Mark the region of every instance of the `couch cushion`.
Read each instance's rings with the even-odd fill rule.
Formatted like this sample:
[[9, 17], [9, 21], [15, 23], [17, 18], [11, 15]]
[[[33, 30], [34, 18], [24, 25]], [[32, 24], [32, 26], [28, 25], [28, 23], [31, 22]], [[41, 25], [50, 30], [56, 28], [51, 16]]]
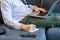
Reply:
[[56, 0], [41, 0], [41, 7], [47, 9], [45, 10], [49, 10], [50, 9], [52, 5]]
[[37, 5], [39, 7], [46, 8], [44, 9], [49, 10], [52, 5], [56, 0], [27, 0], [27, 3], [33, 5]]
[[3, 24], [4, 23], [3, 20], [1, 12], [1, 9], [0, 12], [0, 24]]
[[52, 11], [55, 13], [60, 13], [60, 0], [56, 0], [58, 1], [56, 5], [55, 6], [54, 10]]
[[49, 28], [47, 32], [47, 36], [48, 40], [60, 40], [60, 28]]
[[1, 10], [1, 0], [0, 2], [0, 24], [4, 23], [3, 20]]
[[28, 4], [35, 5], [37, 5], [39, 8], [41, 5], [41, 0], [26, 0]]
[[[32, 33], [27, 32], [18, 30], [15, 30], [3, 25], [2, 26], [5, 30], [6, 28], [6, 34], [4, 35], [0, 35], [0, 40], [46, 40], [45, 29], [43, 28], [38, 28], [41, 29], [37, 31]], [[38, 36], [35, 38], [22, 38], [20, 35], [22, 34], [36, 34]]]

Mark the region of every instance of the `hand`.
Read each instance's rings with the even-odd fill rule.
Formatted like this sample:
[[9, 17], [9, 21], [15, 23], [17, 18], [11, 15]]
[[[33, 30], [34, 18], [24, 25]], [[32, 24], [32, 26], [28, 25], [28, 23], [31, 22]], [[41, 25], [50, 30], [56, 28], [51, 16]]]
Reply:
[[46, 10], [42, 8], [38, 8], [37, 6], [34, 6], [33, 10], [36, 12], [40, 13], [41, 10], [43, 13], [46, 13]]
[[36, 28], [36, 25], [32, 24], [27, 24], [29, 25], [23, 25], [22, 24], [21, 29], [28, 32], [32, 29]]

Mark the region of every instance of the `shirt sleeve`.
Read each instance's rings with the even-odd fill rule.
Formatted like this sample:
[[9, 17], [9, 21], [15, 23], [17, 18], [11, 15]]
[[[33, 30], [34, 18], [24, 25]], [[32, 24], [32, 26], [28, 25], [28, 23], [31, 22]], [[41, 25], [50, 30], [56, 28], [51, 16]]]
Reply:
[[1, 1], [1, 8], [3, 19], [5, 24], [15, 29], [20, 29], [20, 26], [23, 24], [21, 23], [20, 23], [17, 21], [13, 19], [12, 15], [11, 4], [11, 0], [5, 0]]
[[36, 5], [25, 5], [27, 6], [33, 10], [35, 6]]

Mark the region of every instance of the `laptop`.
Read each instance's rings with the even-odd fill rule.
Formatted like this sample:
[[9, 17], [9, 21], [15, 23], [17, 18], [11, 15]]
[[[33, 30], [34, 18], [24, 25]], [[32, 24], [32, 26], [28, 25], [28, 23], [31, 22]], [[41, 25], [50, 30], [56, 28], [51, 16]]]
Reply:
[[45, 13], [44, 13], [41, 11], [40, 13], [34, 12], [30, 13], [29, 16], [36, 17], [42, 18], [46, 18], [48, 15], [48, 11]]
[[45, 18], [49, 15], [51, 14], [54, 9], [54, 8], [56, 5], [58, 1], [55, 1], [49, 10], [50, 11], [48, 11], [45, 13], [41, 12], [39, 13], [33, 12], [29, 14], [29, 16], [41, 18]]

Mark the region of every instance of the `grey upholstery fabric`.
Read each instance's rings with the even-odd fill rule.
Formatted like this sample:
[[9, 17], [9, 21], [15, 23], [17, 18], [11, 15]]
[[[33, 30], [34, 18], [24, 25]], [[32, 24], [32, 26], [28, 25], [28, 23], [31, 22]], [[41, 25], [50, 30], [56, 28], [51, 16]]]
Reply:
[[[37, 38], [23, 38], [19, 35], [24, 34], [28, 34], [30, 32], [19, 31], [21, 30], [15, 30], [5, 26], [1, 26], [5, 29], [6, 29], [6, 34], [4, 35], [0, 35], [0, 40], [46, 40], [45, 29], [44, 28], [40, 28], [40, 30], [36, 32], [32, 33], [33, 34], [37, 34]], [[43, 0], [45, 1], [39, 0], [27, 0], [28, 2], [28, 4], [37, 5], [37, 6], [45, 8], [47, 10], [49, 10], [53, 2], [57, 0]], [[47, 39], [50, 40], [60, 40], [60, 28], [49, 28], [47, 32]], [[56, 8], [52, 11], [55, 13], [55, 12], [58, 13], [60, 13], [60, 0], [55, 7]], [[3, 23], [2, 19], [3, 20], [2, 18], [1, 11], [0, 12], [0, 23]], [[1, 6], [0, 5], [0, 7], [1, 7]], [[58, 14], [58, 15], [59, 15], [60, 14]], [[59, 20], [60, 22], [60, 19]]]
[[[18, 30], [15, 30], [5, 26], [1, 26], [5, 29], [6, 29], [6, 34], [4, 35], [0, 35], [0, 40], [46, 40], [45, 29], [43, 28], [38, 28], [41, 29], [37, 31], [32, 33], [27, 32]], [[36, 34], [37, 35], [36, 38], [22, 38], [20, 35], [22, 34]]]
[[41, 0], [26, 0], [28, 4], [35, 5], [37, 5], [39, 8], [41, 5]]
[[1, 0], [0, 2], [0, 24], [4, 23], [3, 20], [1, 10]]
[[60, 0], [57, 0], [55, 5], [52, 11], [55, 13], [56, 19], [56, 24], [57, 25], [53, 26], [57, 28], [49, 28], [47, 32], [47, 39], [50, 40], [60, 40]]
[[56, 0], [59, 2], [57, 2], [53, 11], [55, 13], [60, 13], [60, 0]]
[[49, 10], [50, 9], [52, 5], [56, 0], [41, 0], [41, 7], [47, 9], [45, 10]]
[[49, 28], [47, 32], [47, 36], [48, 40], [60, 40], [60, 28]]
[[49, 10], [52, 5], [56, 0], [27, 0], [28, 5], [29, 4], [36, 5], [39, 7], [46, 8], [44, 9]]

